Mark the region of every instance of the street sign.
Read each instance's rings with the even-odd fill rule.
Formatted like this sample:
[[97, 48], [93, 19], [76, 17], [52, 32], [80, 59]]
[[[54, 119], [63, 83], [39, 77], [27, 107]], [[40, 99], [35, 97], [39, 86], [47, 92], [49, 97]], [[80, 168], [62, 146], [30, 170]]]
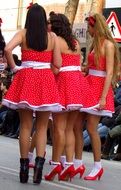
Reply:
[[111, 32], [112, 36], [117, 42], [121, 42], [121, 27], [117, 17], [116, 13], [112, 11], [107, 19], [107, 23]]
[[87, 27], [87, 23], [81, 23], [83, 24], [76, 23], [78, 24], [74, 24], [73, 27], [73, 32], [74, 34], [80, 42], [81, 43], [86, 43], [86, 37]]

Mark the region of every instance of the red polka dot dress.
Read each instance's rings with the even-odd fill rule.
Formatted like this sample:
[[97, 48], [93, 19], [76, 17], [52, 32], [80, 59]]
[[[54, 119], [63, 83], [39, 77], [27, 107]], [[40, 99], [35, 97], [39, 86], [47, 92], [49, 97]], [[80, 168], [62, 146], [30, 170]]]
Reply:
[[83, 75], [80, 70], [80, 55], [74, 54], [75, 55], [69, 54], [62, 54], [62, 58], [63, 62], [62, 61], [62, 66], [60, 69], [59, 73], [56, 77], [56, 79], [60, 96], [61, 102], [64, 108], [65, 107], [67, 111], [72, 110], [81, 110], [79, 109], [83, 107], [85, 108], [89, 108], [95, 105], [94, 104], [94, 103], [91, 97], [92, 97], [92, 93], [91, 93], [89, 85], [86, 79]]
[[[99, 104], [99, 101], [101, 97], [104, 85], [106, 74], [106, 58], [102, 56], [100, 57], [98, 69], [96, 66], [94, 60], [94, 52], [92, 52], [88, 55], [89, 71], [89, 75], [86, 77], [89, 83], [91, 91], [93, 92], [93, 97], [96, 101], [96, 104]], [[112, 117], [112, 113], [114, 112], [114, 95], [113, 91], [112, 86], [110, 86], [106, 99], [106, 105], [104, 109], [100, 111], [96, 109], [88, 110], [82, 109], [83, 111], [87, 111], [89, 113], [96, 114], [94, 115], [108, 116]]]
[[48, 111], [57, 112], [62, 110], [62, 106], [60, 104], [60, 100], [56, 82], [53, 74], [50, 67], [52, 60], [52, 51], [47, 51], [39, 52], [32, 50], [23, 50], [22, 53], [22, 63], [23, 69], [19, 70], [15, 75], [11, 85], [5, 97], [4, 98], [2, 103], [8, 107], [15, 109], [23, 108], [24, 109], [30, 109], [34, 111]]

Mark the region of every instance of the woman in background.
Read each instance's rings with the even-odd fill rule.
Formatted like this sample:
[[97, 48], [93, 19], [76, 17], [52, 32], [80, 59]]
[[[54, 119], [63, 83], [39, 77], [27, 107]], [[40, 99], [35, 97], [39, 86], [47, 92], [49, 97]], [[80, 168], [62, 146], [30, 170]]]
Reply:
[[2, 20], [0, 17], [0, 72], [1, 72], [7, 67], [7, 63], [4, 53], [5, 44], [5, 40], [2, 34], [1, 28]]
[[[112, 113], [114, 113], [114, 96], [112, 84], [116, 82], [119, 72], [119, 65], [120, 61], [119, 58], [119, 54], [117, 45], [112, 36], [109, 30], [108, 26], [104, 17], [100, 14], [95, 14], [91, 16], [90, 15], [87, 19], [88, 25], [88, 31], [92, 38], [92, 43], [89, 54], [88, 55], [88, 63], [89, 73], [87, 77], [86, 77], [89, 83], [91, 91], [93, 92], [93, 97], [96, 101], [96, 104], [99, 104], [98, 109], [94, 109], [94, 108], [89, 110], [84, 108], [84, 110], [82, 107], [81, 111], [86, 112], [86, 121], [87, 119], [86, 127], [90, 136], [93, 153], [94, 161], [94, 165], [91, 172], [86, 176], [83, 178], [86, 180], [93, 180], [100, 179], [103, 173], [103, 168], [101, 162], [101, 144], [100, 137], [98, 133], [97, 128], [98, 124], [100, 121], [101, 116], [107, 116], [112, 117]], [[81, 118], [79, 115], [78, 117], [75, 128], [76, 136], [76, 153], [75, 155], [76, 159], [80, 160], [80, 163], [82, 163], [83, 140], [82, 135], [83, 131], [82, 116], [82, 112], [81, 114]]]
[[[72, 178], [75, 174], [75, 170], [73, 160], [75, 145], [74, 126], [79, 111], [83, 106], [88, 108], [94, 105], [91, 99], [92, 95], [90, 91], [89, 86], [80, 70], [81, 70], [81, 58], [80, 60], [81, 55], [80, 50], [81, 52], [80, 44], [73, 35], [71, 26], [67, 17], [63, 14], [58, 13], [58, 14], [51, 12], [49, 20], [51, 24], [51, 30], [57, 34], [59, 43], [62, 56], [62, 66], [59, 71], [55, 68], [52, 69], [58, 74], [55, 76], [60, 96], [61, 103], [65, 108], [64, 112], [53, 114], [54, 129], [53, 140], [53, 152], [51, 164], [51, 170], [49, 174], [45, 175], [45, 180], [52, 180], [56, 174], [59, 175], [59, 180], [67, 180]], [[65, 147], [66, 161], [63, 169], [60, 162], [61, 160], [61, 156], [63, 151]], [[84, 171], [85, 170], [81, 171], [81, 176]]]

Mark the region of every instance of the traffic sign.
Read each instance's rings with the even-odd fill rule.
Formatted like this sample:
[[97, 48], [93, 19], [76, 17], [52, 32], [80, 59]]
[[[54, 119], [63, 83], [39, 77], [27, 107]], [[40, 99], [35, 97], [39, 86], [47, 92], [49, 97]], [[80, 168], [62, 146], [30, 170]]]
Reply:
[[117, 42], [121, 42], [121, 27], [119, 23], [118, 19], [115, 12], [111, 12], [108, 18], [107, 19], [107, 23], [111, 32], [112, 36]]

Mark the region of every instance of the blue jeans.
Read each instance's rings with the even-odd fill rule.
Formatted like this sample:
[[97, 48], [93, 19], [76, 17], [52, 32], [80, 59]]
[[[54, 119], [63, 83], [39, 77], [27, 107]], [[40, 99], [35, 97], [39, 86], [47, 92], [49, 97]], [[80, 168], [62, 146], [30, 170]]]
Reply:
[[[104, 125], [101, 124], [103, 123], [99, 123], [97, 129], [98, 132], [100, 136], [100, 138], [106, 137], [109, 131], [108, 127]], [[90, 138], [88, 134], [88, 132], [89, 131], [85, 130], [83, 131], [84, 145], [85, 146], [87, 146], [91, 144]]]

